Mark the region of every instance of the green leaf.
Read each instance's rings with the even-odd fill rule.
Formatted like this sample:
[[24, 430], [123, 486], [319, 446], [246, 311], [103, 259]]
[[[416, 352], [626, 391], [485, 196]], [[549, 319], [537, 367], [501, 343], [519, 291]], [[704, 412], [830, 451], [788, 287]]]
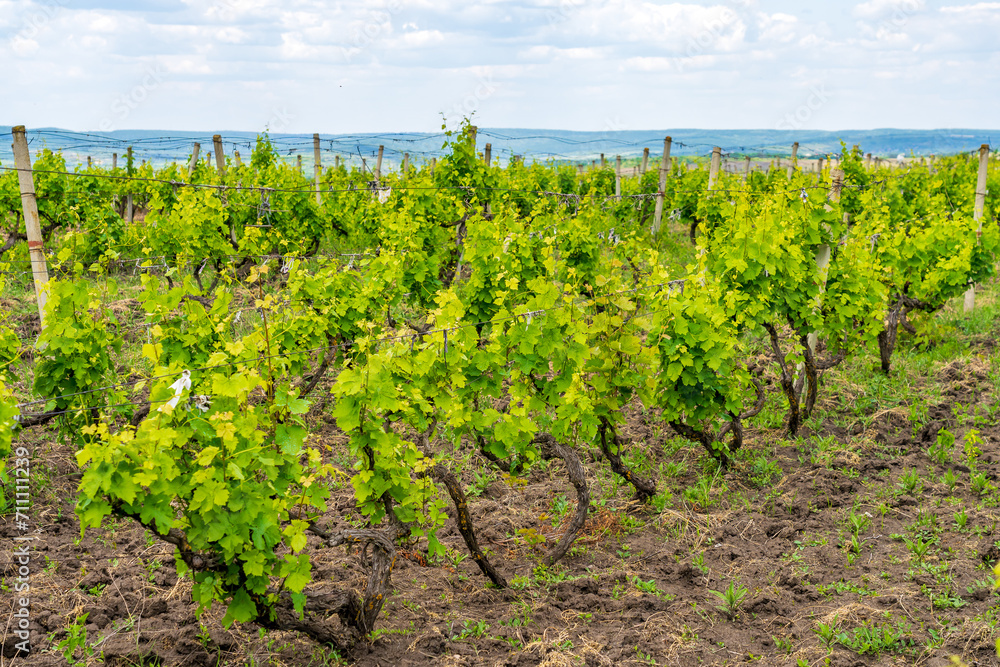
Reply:
[[248, 622], [257, 617], [257, 607], [244, 589], [240, 588], [235, 591], [232, 599], [222, 620], [222, 625], [227, 628], [235, 621], [242, 623]]

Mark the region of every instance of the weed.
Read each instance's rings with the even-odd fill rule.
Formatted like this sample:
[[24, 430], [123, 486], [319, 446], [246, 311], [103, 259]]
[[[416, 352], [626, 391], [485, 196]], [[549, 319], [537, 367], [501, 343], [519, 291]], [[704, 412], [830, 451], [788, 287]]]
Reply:
[[900, 620], [894, 624], [886, 623], [879, 625], [869, 622], [864, 623], [852, 630], [839, 632], [836, 636], [835, 641], [861, 655], [879, 655], [883, 653], [908, 653], [916, 643], [910, 635], [909, 626]]
[[664, 597], [669, 600], [672, 600], [675, 596], [666, 593], [657, 587], [655, 580], [644, 581], [637, 576], [632, 576], [632, 584], [640, 591], [646, 593], [654, 595], [657, 597]]
[[786, 654], [792, 654], [793, 646], [791, 638], [780, 638], [772, 635], [772, 639], [774, 643], [776, 648]]
[[951, 460], [951, 452], [955, 443], [955, 435], [943, 428], [937, 432], [936, 442], [927, 449], [928, 457], [942, 465], [947, 465]]
[[477, 638], [483, 637], [488, 631], [490, 627], [488, 623], [484, 620], [474, 622], [468, 619], [463, 622], [461, 631], [457, 634], [451, 633], [451, 640], [454, 641], [466, 639], [470, 637]]
[[[71, 625], [67, 628], [67, 636], [56, 646], [57, 650], [61, 651], [65, 660], [71, 665], [85, 665], [88, 661], [87, 659], [93, 655], [93, 648], [87, 645], [87, 632], [85, 626], [86, 621], [89, 615], [89, 611], [77, 617], [75, 623]], [[82, 660], [76, 660], [75, 655], [78, 648], [80, 649], [84, 657]]]
[[725, 591], [717, 591], [709, 589], [709, 592], [721, 600], [722, 604], [716, 606], [716, 608], [724, 613], [731, 619], [735, 618], [748, 593], [748, 589], [737, 585], [736, 581], [731, 581]]
[[916, 470], [912, 468], [900, 475], [899, 481], [897, 482], [897, 486], [903, 493], [911, 495], [916, 495], [922, 488], [921, 480], [919, 475]]

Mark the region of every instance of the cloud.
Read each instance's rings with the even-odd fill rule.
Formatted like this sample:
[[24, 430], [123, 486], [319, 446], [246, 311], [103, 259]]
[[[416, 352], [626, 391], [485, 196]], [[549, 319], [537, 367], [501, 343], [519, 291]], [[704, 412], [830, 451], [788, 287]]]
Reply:
[[[128, 98], [148, 67], [160, 65], [167, 73], [155, 94], [131, 108], [121, 127], [258, 129], [286, 106], [280, 124], [287, 131], [386, 129], [436, 129], [442, 112], [453, 116], [474, 106], [479, 123], [500, 126], [553, 126], [599, 129], [621, 124], [636, 128], [670, 125], [769, 127], [807, 102], [811, 86], [825, 84], [831, 95], [821, 110], [810, 110], [807, 125], [854, 126], [937, 124], [990, 124], [1000, 92], [996, 35], [1000, 26], [1000, 1], [942, 5], [939, 0], [869, 0], [848, 5], [734, 0], [659, 2], [652, 0], [344, 0], [334, 3], [317, 0], [145, 0], [64, 0], [61, 5], [32, 0], [0, 0], [0, 61], [9, 63], [5, 83], [13, 88], [32, 86], [32, 100], [5, 99], [12, 122], [94, 128], [116, 99]], [[913, 87], [926, 92], [922, 104], [897, 105], [894, 99], [914, 100]], [[958, 104], [973, 94], [964, 88], [978, 75], [976, 104]], [[490, 95], [477, 94], [485, 71], [490, 78]]]
[[940, 11], [947, 14], [986, 14], [995, 19], [998, 19], [994, 12], [1000, 11], [1000, 2], [982, 2], [971, 5], [955, 6], [948, 6], [942, 7]]

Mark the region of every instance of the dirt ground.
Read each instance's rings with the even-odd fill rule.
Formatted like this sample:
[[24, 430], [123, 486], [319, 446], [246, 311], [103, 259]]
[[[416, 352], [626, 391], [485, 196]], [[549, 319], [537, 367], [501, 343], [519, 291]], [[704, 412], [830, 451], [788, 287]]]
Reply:
[[[881, 391], [877, 374], [869, 373], [867, 387], [834, 370], [822, 389], [820, 412], [795, 439], [787, 439], [780, 428], [780, 394], [769, 395], [769, 409], [747, 433], [748, 445], [731, 470], [716, 473], [697, 447], [682, 443], [650, 413], [632, 411], [624, 432], [630, 465], [657, 480], [659, 494], [652, 503], [637, 504], [595, 450], [582, 453], [594, 502], [584, 530], [565, 560], [550, 568], [539, 564], [575, 508], [575, 496], [559, 462], [535, 466], [524, 479], [505, 477], [470, 449], [456, 453], [452, 468], [460, 468], [481, 545], [512, 586], [506, 590], [489, 589], [452, 522], [441, 532], [449, 557], [428, 563], [410, 552], [398, 556], [392, 575], [393, 588], [372, 637], [345, 637], [341, 646], [322, 646], [296, 633], [265, 631], [252, 624], [222, 629], [218, 607], [196, 617], [190, 582], [175, 573], [172, 549], [130, 522], [112, 523], [82, 536], [72, 507], [78, 473], [71, 452], [49, 431], [32, 429], [19, 437], [33, 452], [41, 494], [31, 512], [37, 538], [31, 560], [32, 655], [16, 659], [12, 632], [13, 516], [0, 517], [4, 665], [66, 665], [61, 643], [81, 615], [86, 636], [73, 657], [79, 664], [136, 665], [679, 665], [947, 665], [954, 654], [970, 665], [996, 665], [1000, 596], [993, 590], [992, 567], [999, 556], [1000, 371], [991, 334], [981, 337], [956, 359], [928, 362], [926, 372], [904, 371], [885, 381], [903, 397], [865, 403]], [[312, 536], [315, 587], [363, 589], [367, 570], [358, 551], [326, 547]], [[324, 524], [330, 531], [360, 525], [349, 484], [337, 490]], [[343, 435], [323, 415], [316, 415], [314, 443], [343, 464]], [[939, 446], [941, 428], [956, 436]]]

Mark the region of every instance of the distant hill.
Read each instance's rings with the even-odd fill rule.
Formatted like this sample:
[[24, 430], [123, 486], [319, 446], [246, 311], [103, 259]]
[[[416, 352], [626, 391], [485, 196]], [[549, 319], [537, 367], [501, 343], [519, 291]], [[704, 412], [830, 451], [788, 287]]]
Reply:
[[[479, 128], [478, 144], [481, 151], [489, 141], [494, 155], [504, 161], [516, 154], [529, 160], [590, 161], [603, 153], [606, 158], [639, 156], [647, 146], [653, 158], [660, 156], [665, 135], [673, 138], [672, 156], [707, 156], [715, 145], [730, 154], [759, 156], [788, 155], [793, 142], [800, 142], [799, 156], [839, 154], [842, 140], [848, 147], [855, 145], [878, 156], [949, 154], [971, 151], [999, 136], [1000, 130], [958, 129], [919, 130], [889, 129], [828, 131], [806, 130], [717, 130], [683, 129], [590, 132], [505, 128]], [[122, 156], [130, 145], [137, 160], [149, 160], [156, 164], [189, 159], [194, 141], [201, 144], [202, 156], [212, 151], [212, 134], [222, 135], [226, 154], [238, 150], [247, 157], [258, 135], [253, 132], [175, 132], [164, 130], [122, 130], [106, 133], [82, 133], [53, 128], [30, 129], [27, 133], [33, 149], [47, 148], [63, 152], [70, 165], [85, 162], [88, 156], [106, 165], [114, 152]], [[335, 154], [355, 165], [363, 158], [372, 166], [379, 146], [384, 146], [384, 160], [394, 168], [406, 152], [416, 162], [441, 155], [446, 135], [439, 133], [320, 134], [324, 163], [333, 162]], [[287, 159], [301, 154], [307, 165], [312, 163], [313, 141], [312, 134], [271, 133], [269, 138]], [[0, 162], [7, 164], [13, 161], [8, 139], [0, 143]], [[11, 126], [0, 126], [0, 133], [9, 133]]]

